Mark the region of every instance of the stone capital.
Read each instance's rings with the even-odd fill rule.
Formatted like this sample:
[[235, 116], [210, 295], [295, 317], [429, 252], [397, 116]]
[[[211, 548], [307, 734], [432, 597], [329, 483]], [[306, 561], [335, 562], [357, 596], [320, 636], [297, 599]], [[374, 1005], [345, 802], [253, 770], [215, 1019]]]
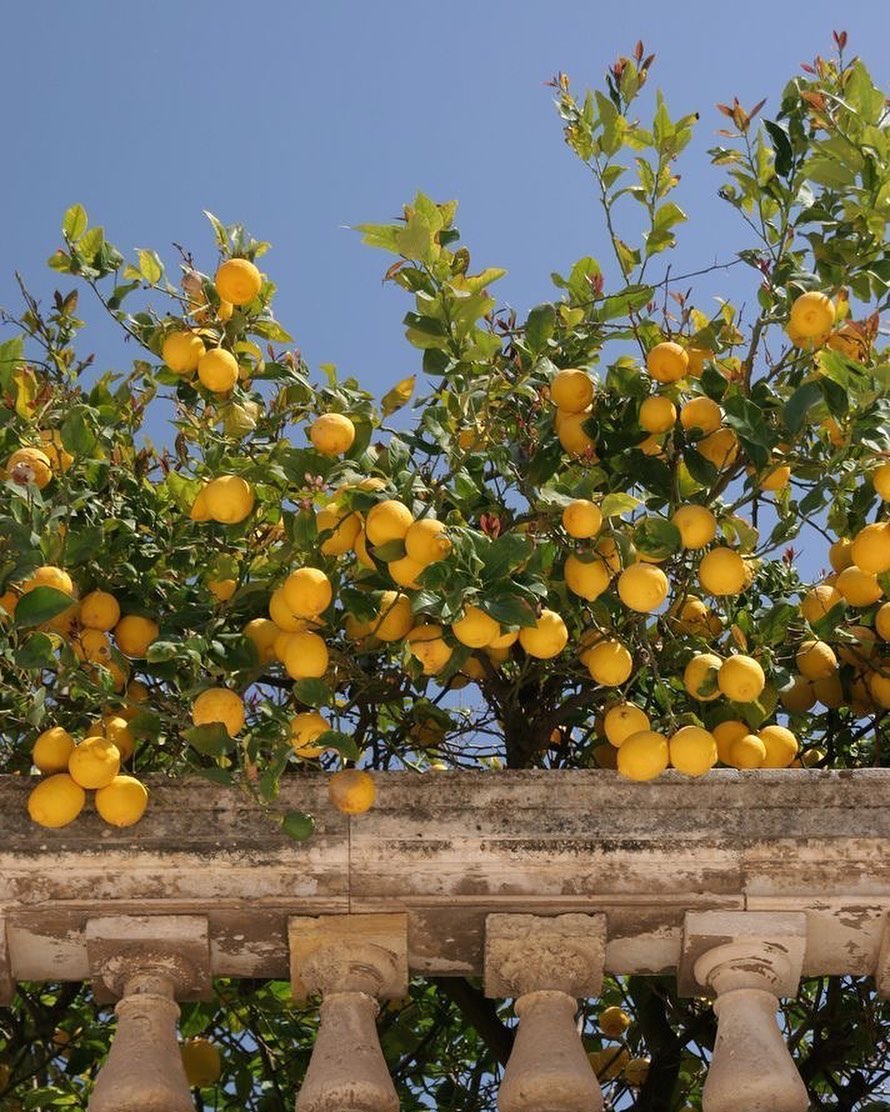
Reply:
[[165, 916], [111, 916], [88, 919], [85, 928], [87, 954], [95, 997], [98, 1003], [109, 1003], [122, 997], [129, 992], [157, 992], [181, 1000], [205, 1000], [213, 998], [208, 925], [206, 917], [193, 915]]
[[291, 917], [288, 921], [288, 931], [292, 988], [296, 1000], [304, 1000], [317, 992], [323, 995], [348, 992], [361, 992], [378, 999], [395, 999], [406, 996], [408, 989], [407, 914], [341, 915], [312, 917]]
[[805, 952], [807, 926], [805, 913], [712, 911], [686, 913], [683, 946], [678, 975], [678, 987], [681, 995], [690, 996], [708, 995], [713, 997], [736, 988], [762, 989], [777, 997], [797, 995]]
[[553, 917], [499, 913], [487, 915], [485, 938], [485, 994], [491, 998], [514, 997], [537, 991], [558, 991], [576, 999], [597, 996], [601, 989], [605, 954], [606, 922], [604, 915], [566, 914]]

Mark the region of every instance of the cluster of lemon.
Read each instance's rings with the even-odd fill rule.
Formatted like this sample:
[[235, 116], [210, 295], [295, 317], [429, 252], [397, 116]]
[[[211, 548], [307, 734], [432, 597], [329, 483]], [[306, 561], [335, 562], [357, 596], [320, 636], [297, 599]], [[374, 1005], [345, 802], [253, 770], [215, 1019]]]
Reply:
[[74, 653], [80, 660], [105, 667], [112, 674], [117, 689], [122, 691], [127, 681], [127, 670], [113, 655], [114, 647], [127, 658], [144, 658], [149, 647], [159, 636], [159, 625], [151, 618], [135, 614], [122, 615], [118, 600], [109, 592], [97, 588], [78, 600], [75, 584], [67, 571], [55, 565], [43, 565], [35, 570], [28, 579], [15, 587], [10, 587], [0, 598], [0, 608], [13, 617], [20, 597], [40, 587], [50, 587], [72, 598], [71, 605], [48, 621], [43, 628], [67, 639]]
[[[632, 1057], [626, 1046], [604, 1048], [588, 1052], [588, 1060], [599, 1081], [611, 1081], [620, 1078], [628, 1085], [635, 1088], [641, 1087], [645, 1082], [649, 1072], [650, 1060], [644, 1057]], [[598, 1016], [598, 1025], [605, 1038], [614, 1041], [621, 1040], [631, 1021], [627, 1013], [618, 1006], [611, 1006], [604, 1009]]]
[[75, 820], [85, 806], [87, 790], [95, 790], [95, 807], [101, 818], [114, 827], [127, 827], [139, 821], [147, 806], [148, 792], [144, 784], [133, 776], [121, 773], [121, 767], [133, 754], [134, 738], [126, 719], [118, 716], [108, 716], [93, 724], [80, 744], [62, 727], [53, 727], [41, 733], [33, 745], [32, 762], [45, 777], [32, 790], [28, 799], [28, 813], [34, 822], [47, 828], [60, 828]]

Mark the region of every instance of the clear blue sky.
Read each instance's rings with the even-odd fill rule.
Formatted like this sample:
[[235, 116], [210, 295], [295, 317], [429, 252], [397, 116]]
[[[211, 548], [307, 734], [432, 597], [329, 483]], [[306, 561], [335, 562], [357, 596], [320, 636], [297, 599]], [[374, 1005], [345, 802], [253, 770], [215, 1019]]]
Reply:
[[[548, 277], [586, 253], [608, 259], [601, 226], [584, 171], [564, 145], [546, 80], [562, 68], [579, 88], [600, 81], [605, 67], [640, 38], [658, 55], [651, 83], [663, 88], [673, 115], [698, 110], [702, 116], [695, 143], [683, 160], [679, 200], [691, 217], [681, 230], [680, 268], [705, 264], [747, 244], [743, 228], [715, 194], [721, 177], [703, 155], [721, 124], [713, 105], [738, 95], [744, 105], [768, 95], [767, 113], [776, 111], [781, 87], [803, 61], [831, 50], [831, 28], [842, 27], [885, 83], [890, 18], [883, 0], [838, 3], [699, 3], [490, 0], [486, 3], [265, 2], [250, 5], [223, 0], [159, 0], [139, 5], [110, 0], [5, 5], [3, 65], [0, 69], [4, 159], [0, 237], [0, 305], [16, 306], [15, 268], [45, 297], [55, 284], [43, 261], [59, 243], [59, 219], [66, 205], [80, 200], [122, 250], [153, 245], [175, 269], [174, 241], [189, 245], [207, 270], [216, 257], [202, 208], [229, 222], [239, 220], [275, 246], [263, 264], [279, 287], [278, 312], [313, 367], [331, 360], [377, 393], [417, 367], [418, 357], [401, 335], [406, 295], [379, 282], [388, 257], [363, 245], [344, 225], [390, 219], [419, 187], [437, 199], [459, 198], [459, 225], [478, 265], [506, 265], [510, 273], [496, 291], [521, 312], [555, 294]], [[124, 356], [100, 319], [83, 304], [100, 370]], [[738, 301], [751, 296], [750, 276], [737, 269], [725, 287]]]

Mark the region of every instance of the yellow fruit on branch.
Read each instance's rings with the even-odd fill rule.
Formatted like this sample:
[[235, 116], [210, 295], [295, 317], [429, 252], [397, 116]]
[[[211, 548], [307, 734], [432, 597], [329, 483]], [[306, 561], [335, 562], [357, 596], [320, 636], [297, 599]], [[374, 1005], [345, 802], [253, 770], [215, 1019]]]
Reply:
[[326, 751], [324, 746], [317, 746], [313, 744], [320, 736], [331, 729], [329, 721], [317, 711], [310, 711], [300, 713], [291, 718], [289, 730], [290, 743], [295, 753], [302, 758], [311, 759], [319, 756]]
[[816, 696], [812, 682], [805, 677], [799, 675], [779, 691], [779, 698], [786, 710], [796, 714], [803, 713], [812, 708], [816, 701]]
[[28, 797], [27, 808], [31, 820], [41, 826], [52, 829], [64, 827], [76, 819], [85, 805], [86, 797], [85, 790], [66, 773], [60, 773], [48, 777], [37, 784]]
[[671, 521], [679, 531], [682, 545], [685, 549], [698, 549], [706, 546], [712, 542], [716, 535], [717, 523], [715, 516], [710, 510], [703, 506], [695, 504], [688, 504], [678, 508], [671, 517]]
[[205, 1038], [198, 1037], [185, 1040], [180, 1049], [183, 1067], [190, 1088], [205, 1088], [215, 1084], [221, 1076], [221, 1059], [219, 1051], [215, 1045]]
[[695, 449], [719, 471], [730, 468], [735, 462], [739, 451], [739, 442], [733, 429], [725, 427], [710, 433], [697, 442]]
[[664, 383], [671, 383], [681, 378], [687, 373], [689, 362], [689, 357], [686, 350], [676, 343], [671, 341], [667, 341], [655, 345], [646, 355], [646, 364], [649, 374], [657, 381]]
[[836, 312], [835, 305], [826, 294], [816, 291], [810, 291], [798, 296], [792, 304], [789, 320], [789, 328], [797, 338], [807, 340], [828, 335], [835, 322]]
[[56, 726], [43, 731], [37, 738], [33, 746], [31, 755], [33, 764], [42, 772], [47, 774], [63, 772], [67, 771], [69, 758], [75, 747], [75, 742], [71, 735], [61, 727]]
[[356, 512], [342, 513], [332, 506], [319, 511], [316, 517], [316, 527], [319, 535], [329, 533], [322, 542], [320, 546], [321, 553], [326, 556], [335, 556], [344, 554], [352, 549], [362, 528], [362, 519], [360, 514]]
[[414, 523], [414, 518], [409, 508], [403, 502], [393, 499], [387, 499], [374, 505], [367, 514], [365, 524], [365, 531], [368, 542], [373, 546], [381, 546], [395, 540], [404, 540], [409, 529]]
[[649, 730], [643, 730], [628, 736], [618, 750], [618, 773], [624, 777], [636, 781], [647, 781], [655, 778], [667, 769], [669, 761], [669, 743], [663, 734]]
[[192, 721], [195, 726], [207, 725], [217, 723], [223, 725], [230, 737], [235, 737], [244, 726], [246, 718], [243, 700], [237, 693], [226, 688], [214, 687], [202, 691], [193, 702], [191, 712]]
[[825, 584], [820, 584], [807, 591], [802, 600], [800, 608], [802, 616], [811, 624], [818, 621], [837, 605], [843, 602], [843, 596], [835, 587]]
[[807, 679], [815, 681], [832, 677], [838, 671], [838, 662], [832, 647], [823, 641], [810, 639], [801, 643], [796, 654], [796, 665], [801, 675]]
[[356, 815], [366, 812], [374, 804], [376, 793], [374, 781], [369, 772], [353, 769], [345, 769], [332, 774], [328, 787], [329, 799], [337, 810], [348, 815]]
[[744, 560], [737, 552], [725, 547], [718, 547], [707, 553], [699, 563], [699, 581], [704, 590], [713, 596], [734, 596], [740, 594], [745, 587], [747, 578]]
[[625, 739], [630, 735], [650, 728], [650, 721], [648, 715], [639, 707], [632, 703], [626, 702], [620, 702], [612, 705], [607, 711], [603, 720], [603, 728], [609, 743], [618, 749]]
[[617, 583], [618, 592], [622, 601], [628, 608], [641, 613], [649, 613], [657, 609], [666, 599], [669, 587], [667, 577], [661, 569], [649, 564], [640, 563], [634, 564], [622, 571]]
[[149, 793], [145, 785], [133, 776], [125, 775], [117, 775], [109, 784], [96, 791], [95, 802], [97, 812], [106, 823], [119, 828], [128, 827], [135, 824], [143, 817], [148, 803]]
[[200, 358], [197, 367], [199, 379], [202, 385], [213, 393], [222, 394], [228, 393], [237, 383], [239, 376], [238, 362], [233, 354], [222, 348], [218, 347], [207, 350]]
[[75, 591], [73, 582], [69, 574], [61, 568], [53, 565], [43, 565], [35, 570], [21, 585], [20, 590], [24, 595], [40, 587], [49, 587], [74, 597]]
[[883, 501], [890, 501], [890, 460], [878, 466], [871, 474], [871, 480], [876, 492]]
[[799, 747], [797, 739], [789, 729], [780, 725], [770, 725], [760, 729], [757, 735], [763, 743], [765, 748], [765, 756], [761, 767], [772, 768], [788, 768], [797, 755]]
[[210, 518], [218, 523], [230, 525], [242, 522], [249, 516], [255, 506], [255, 497], [251, 487], [241, 476], [231, 475], [223, 475], [210, 480], [203, 489], [202, 493], [205, 507]]
[[582, 662], [587, 668], [592, 679], [602, 686], [608, 687], [619, 686], [627, 681], [633, 670], [633, 658], [628, 648], [621, 642], [611, 637], [599, 641], [582, 654]]
[[608, 588], [612, 578], [611, 573], [605, 561], [598, 557], [585, 560], [574, 554], [567, 556], [564, 567], [564, 577], [567, 588], [574, 594], [589, 601], [594, 601]]
[[751, 703], [760, 697], [765, 685], [765, 675], [761, 666], [754, 658], [738, 653], [726, 659], [720, 667], [717, 677], [717, 681], [720, 692], [731, 701], [742, 703]]
[[255, 647], [260, 664], [267, 664], [275, 659], [274, 648], [275, 640], [279, 633], [279, 628], [273, 620], [262, 618], [250, 620], [243, 628], [242, 633]]
[[121, 757], [120, 752], [115, 744], [103, 736], [89, 736], [76, 746], [69, 757], [68, 772], [72, 779], [84, 789], [96, 789], [104, 787], [118, 775]]
[[723, 417], [723, 413], [720, 406], [710, 398], [701, 395], [685, 403], [682, 407], [680, 413], [680, 421], [684, 429], [688, 431], [695, 429], [700, 430], [702, 434], [709, 434], [720, 428]]
[[120, 619], [120, 607], [115, 597], [107, 591], [95, 590], [85, 595], [81, 601], [80, 606], [79, 621], [84, 627], [104, 631], [110, 631], [117, 625]]
[[430, 623], [416, 627], [408, 633], [406, 639], [412, 655], [421, 663], [424, 674], [430, 676], [438, 674], [449, 662], [453, 653], [452, 647], [444, 641], [442, 625]]
[[832, 568], [835, 572], [839, 573], [853, 564], [853, 560], [851, 552], [852, 542], [849, 538], [840, 538], [831, 545], [829, 549], [829, 560]]
[[732, 742], [729, 748], [729, 762], [732, 766], [741, 770], [761, 768], [766, 758], [766, 748], [764, 742], [757, 735], [748, 733], [743, 735]]
[[729, 719], [716, 724], [711, 731], [717, 746], [718, 759], [722, 764], [732, 765], [731, 750], [733, 743], [747, 735], [751, 731], [746, 723], [736, 719]]
[[159, 625], [153, 620], [144, 616], [134, 615], [124, 615], [114, 628], [114, 635], [117, 646], [124, 655], [135, 658], [143, 658], [149, 647], [159, 637]]
[[408, 557], [422, 565], [438, 562], [447, 557], [452, 549], [452, 543], [446, 532], [446, 527], [443, 522], [429, 517], [424, 517], [410, 525], [404, 537], [405, 548]]
[[233, 258], [222, 263], [217, 270], [215, 278], [215, 286], [221, 300], [236, 306], [242, 306], [254, 300], [260, 292], [262, 285], [262, 278], [259, 270], [249, 259]]
[[607, 1038], [616, 1039], [621, 1037], [630, 1025], [630, 1018], [619, 1006], [612, 1006], [600, 1011], [597, 1022], [601, 1031]]
[[851, 554], [854, 565], [867, 574], [881, 575], [890, 570], [890, 522], [878, 522], [864, 526], [852, 541]]
[[317, 418], [310, 427], [308, 435], [313, 445], [320, 454], [329, 457], [341, 455], [348, 451], [355, 439], [356, 432], [354, 424], [350, 418], [342, 414], [336, 413], [326, 413]]
[[322, 570], [311, 567], [302, 567], [290, 573], [281, 588], [284, 602], [294, 616], [304, 619], [317, 618], [330, 606], [333, 598], [333, 589], [330, 579]]
[[371, 631], [372, 635], [387, 643], [402, 640], [414, 626], [414, 618], [409, 597], [403, 593], [394, 591], [384, 591], [381, 596], [379, 605], [378, 616], [372, 624]]
[[679, 771], [690, 776], [701, 776], [711, 769], [717, 762], [718, 754], [716, 739], [712, 733], [698, 726], [690, 725], [681, 728], [669, 738], [669, 754], [670, 764]]
[[675, 425], [677, 418], [677, 411], [673, 402], [664, 395], [652, 395], [643, 400], [640, 408], [639, 417], [640, 426], [650, 434], [656, 435], [670, 431]]
[[582, 369], [560, 369], [551, 380], [550, 391], [551, 400], [561, 410], [567, 413], [579, 413], [587, 409], [593, 400], [594, 392], [594, 384], [589, 374]]
[[7, 461], [6, 470], [11, 481], [23, 486], [33, 482], [41, 491], [52, 481], [53, 475], [51, 462], [46, 452], [35, 448], [25, 447], [13, 452]]
[[411, 558], [410, 556], [406, 556], [389, 562], [387, 566], [390, 577], [397, 585], [410, 589], [417, 590], [421, 587], [417, 579], [427, 565]]
[[178, 330], [168, 334], [165, 338], [162, 345], [161, 354], [165, 364], [173, 372], [179, 374], [190, 374], [198, 368], [199, 361], [206, 351], [205, 345], [200, 337], [191, 331], [183, 330]]
[[451, 624], [452, 633], [460, 643], [471, 648], [483, 648], [500, 636], [500, 624], [477, 606], [471, 605], [465, 607], [461, 617]]
[[867, 573], [853, 563], [839, 573], [834, 585], [838, 591], [849, 605], [857, 609], [869, 607], [880, 599], [884, 593], [875, 573]]
[[576, 539], [588, 539], [594, 537], [599, 531], [602, 526], [602, 515], [598, 506], [589, 499], [575, 499], [564, 508], [562, 514], [562, 525], [568, 535]]
[[722, 658], [713, 653], [701, 653], [692, 657], [685, 667], [683, 675], [683, 681], [686, 691], [694, 698], [702, 702], [711, 701], [718, 699], [721, 693], [718, 684], [718, 676], [723, 664]]
[[543, 609], [533, 627], [523, 627], [519, 632], [519, 643], [529, 656], [539, 659], [550, 659], [562, 652], [568, 642], [568, 630], [561, 616], [553, 610]]
[[558, 409], [554, 419], [554, 427], [563, 450], [571, 455], [582, 458], [595, 463], [597, 459], [595, 443], [582, 426], [592, 416], [592, 407], [588, 408], [579, 412], [571, 412]]
[[329, 664], [329, 653], [324, 640], [319, 635], [307, 630], [289, 633], [282, 661], [289, 676], [295, 680], [315, 678], [322, 678], [327, 671]]

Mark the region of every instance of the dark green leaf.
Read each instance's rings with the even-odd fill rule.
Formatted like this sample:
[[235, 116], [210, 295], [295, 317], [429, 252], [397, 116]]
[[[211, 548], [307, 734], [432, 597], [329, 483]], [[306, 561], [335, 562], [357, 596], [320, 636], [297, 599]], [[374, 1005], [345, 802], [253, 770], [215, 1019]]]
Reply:
[[634, 529], [633, 540], [634, 546], [647, 556], [659, 559], [665, 558], [679, 551], [681, 547], [681, 537], [678, 528], [672, 523], [660, 518], [650, 517], [641, 521]]
[[764, 614], [757, 618], [756, 627], [759, 639], [762, 644], [781, 644], [785, 639], [789, 628], [799, 615], [799, 607], [785, 600], [781, 600], [775, 604]]
[[499, 622], [503, 626], [517, 626], [521, 628], [530, 628], [536, 624], [536, 617], [534, 611], [528, 602], [516, 596], [482, 598], [479, 603], [481, 609]]
[[214, 757], [223, 755], [231, 751], [234, 747], [234, 742], [222, 723], [212, 723], [204, 725], [195, 726], [183, 731], [183, 735], [190, 745], [200, 754]]
[[15, 662], [18, 667], [29, 669], [43, 669], [49, 666], [53, 660], [53, 640], [47, 634], [40, 632], [34, 632], [18, 650], [15, 655]]
[[518, 568], [530, 557], [534, 544], [526, 534], [506, 533], [482, 548], [480, 554], [484, 561], [483, 576], [489, 580], [502, 578]]
[[359, 756], [359, 751], [353, 736], [337, 730], [327, 730], [312, 742], [313, 746], [336, 750], [345, 760], [357, 760]]
[[606, 297], [602, 302], [598, 303], [596, 315], [598, 320], [605, 321], [624, 316], [646, 306], [653, 296], [653, 288], [645, 285], [631, 285], [618, 294]]
[[331, 691], [322, 679], [302, 679], [295, 682], [293, 690], [295, 698], [300, 702], [311, 707], [322, 707], [328, 705], [331, 700]]
[[544, 348], [547, 342], [552, 336], [555, 328], [556, 318], [555, 306], [551, 303], [546, 303], [537, 306], [531, 310], [528, 316], [525, 335], [527, 344], [533, 353], [537, 354]]
[[769, 461], [770, 449], [773, 443], [770, 431], [758, 406], [747, 398], [737, 394], [726, 399], [724, 403], [726, 424], [733, 428], [754, 465], [759, 468], [765, 467]]
[[814, 381], [808, 381], [798, 387], [785, 404], [783, 411], [783, 418], [786, 428], [793, 433], [799, 432], [804, 426], [809, 409], [822, 398], [822, 393], [819, 383]]
[[13, 620], [17, 628], [27, 628], [43, 624], [60, 614], [73, 605], [73, 599], [67, 594], [49, 586], [40, 586], [20, 597]]
[[97, 438], [87, 421], [81, 409], [74, 409], [63, 423], [60, 431], [63, 445], [68, 451], [76, 455], [90, 455], [96, 444]]
[[725, 394], [728, 385], [725, 377], [710, 363], [706, 363], [702, 372], [700, 381], [705, 394], [714, 401], [721, 402]]
[[70, 567], [75, 566], [95, 557], [100, 550], [104, 538], [103, 530], [97, 526], [90, 526], [68, 533], [65, 542], [65, 564]]
[[764, 120], [764, 126], [773, 142], [775, 154], [775, 170], [778, 176], [788, 178], [793, 164], [793, 150], [788, 133], [784, 125], [770, 120]]

